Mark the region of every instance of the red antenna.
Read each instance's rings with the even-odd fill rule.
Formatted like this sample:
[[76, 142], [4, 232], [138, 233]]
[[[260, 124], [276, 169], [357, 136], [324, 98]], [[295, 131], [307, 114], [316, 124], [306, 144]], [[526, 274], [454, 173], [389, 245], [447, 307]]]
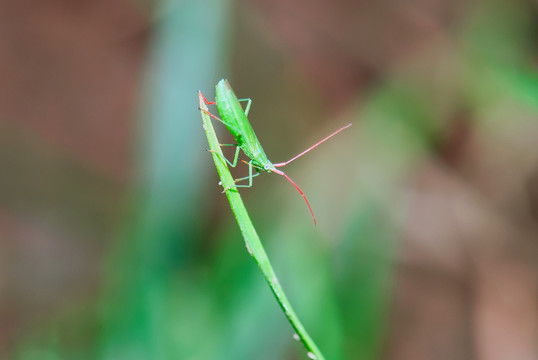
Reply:
[[286, 165], [300, 157], [304, 155], [340, 132], [352, 125], [351, 122], [343, 127], [337, 130], [315, 144], [299, 154], [287, 161], [282, 163], [273, 164], [273, 169], [270, 170], [275, 173], [285, 177], [299, 192], [305, 201], [311, 214], [315, 226], [317, 224], [315, 216], [311, 207], [303, 191], [297, 186], [293, 180], [282, 171], [275, 169], [278, 167], [282, 167]]
[[326, 141], [340, 132], [349, 127], [353, 124], [350, 123], [337, 130], [326, 137], [307, 149], [286, 162], [281, 163], [273, 164], [274, 167], [282, 167], [286, 165], [300, 157], [304, 155], [315, 148], [319, 145]]
[[299, 192], [305, 201], [311, 214], [314, 224], [315, 225], [317, 224], [315, 216], [311, 207], [303, 191], [297, 186], [293, 180], [282, 171], [277, 169], [272, 169], [271, 171], [277, 174], [284, 176]]

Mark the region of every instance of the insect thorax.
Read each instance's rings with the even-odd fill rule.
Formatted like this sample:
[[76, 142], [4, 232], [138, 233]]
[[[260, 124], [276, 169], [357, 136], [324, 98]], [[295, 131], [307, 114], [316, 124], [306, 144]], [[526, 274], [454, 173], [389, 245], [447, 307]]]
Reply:
[[271, 167], [272, 169], [272, 164], [267, 158], [265, 154], [257, 151], [253, 152], [249, 151], [252, 150], [245, 147], [241, 147], [246, 156], [250, 158], [252, 163], [252, 166], [261, 171], [267, 171], [267, 173]]

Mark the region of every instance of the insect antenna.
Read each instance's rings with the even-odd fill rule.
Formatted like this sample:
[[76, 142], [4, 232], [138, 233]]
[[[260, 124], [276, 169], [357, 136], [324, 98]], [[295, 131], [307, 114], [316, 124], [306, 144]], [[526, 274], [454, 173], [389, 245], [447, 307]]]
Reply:
[[307, 199], [305, 194], [303, 192], [290, 177], [286, 175], [283, 171], [275, 169], [270, 170], [275, 173], [285, 177], [299, 192], [305, 201], [311, 214], [314, 224], [315, 225], [317, 224], [315, 216], [311, 207]]
[[282, 167], [286, 165], [307, 153], [315, 148], [319, 145], [326, 141], [340, 132], [353, 125], [350, 123], [345, 126], [337, 130], [307, 149], [289, 160], [285, 162], [274, 164], [272, 165], [275, 167]]

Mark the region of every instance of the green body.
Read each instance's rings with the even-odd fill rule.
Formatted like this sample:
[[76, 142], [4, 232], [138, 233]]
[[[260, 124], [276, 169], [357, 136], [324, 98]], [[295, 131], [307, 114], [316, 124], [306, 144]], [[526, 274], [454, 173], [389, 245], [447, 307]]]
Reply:
[[223, 122], [234, 137], [238, 146], [242, 149], [246, 156], [252, 160], [252, 166], [259, 170], [263, 170], [269, 172], [274, 169], [273, 165], [267, 157], [251, 126], [243, 108], [227, 80], [223, 79], [216, 85], [216, 106]]

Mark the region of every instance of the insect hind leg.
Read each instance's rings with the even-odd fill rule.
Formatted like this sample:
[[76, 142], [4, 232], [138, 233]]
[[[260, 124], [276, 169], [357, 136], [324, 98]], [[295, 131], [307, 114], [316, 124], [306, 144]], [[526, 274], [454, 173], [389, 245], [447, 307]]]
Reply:
[[212, 118], [220, 122], [225, 125], [225, 126], [229, 128], [233, 128], [236, 132], [239, 132], [239, 130], [238, 130], [234, 127], [229, 124], [228, 124], [224, 121], [211, 113], [209, 111], [205, 109], [197, 108], [201, 111], [205, 113]]
[[206, 98], [200, 90], [199, 94], [200, 93], [203, 99], [207, 105], [215, 105], [216, 103], [216, 101], [211, 102], [206, 99]]

